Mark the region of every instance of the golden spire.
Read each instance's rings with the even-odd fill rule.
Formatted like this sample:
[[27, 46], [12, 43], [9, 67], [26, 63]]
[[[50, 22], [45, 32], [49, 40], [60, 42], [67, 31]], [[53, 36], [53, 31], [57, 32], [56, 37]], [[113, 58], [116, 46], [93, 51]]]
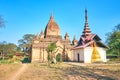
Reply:
[[100, 62], [101, 60], [100, 54], [99, 53], [97, 49], [96, 42], [93, 42], [93, 50], [91, 60], [91, 62]]

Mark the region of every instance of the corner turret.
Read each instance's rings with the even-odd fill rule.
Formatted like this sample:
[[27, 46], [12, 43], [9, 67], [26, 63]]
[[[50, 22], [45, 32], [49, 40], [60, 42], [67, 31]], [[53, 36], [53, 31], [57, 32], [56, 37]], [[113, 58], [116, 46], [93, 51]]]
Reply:
[[78, 43], [77, 38], [76, 40], [76, 36], [74, 36], [72, 43], [73, 45], [77, 45]]

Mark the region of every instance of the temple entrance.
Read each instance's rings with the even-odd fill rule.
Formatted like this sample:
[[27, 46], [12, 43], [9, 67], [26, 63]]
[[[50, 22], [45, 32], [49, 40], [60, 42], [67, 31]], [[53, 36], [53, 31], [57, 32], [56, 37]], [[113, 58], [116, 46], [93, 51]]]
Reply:
[[78, 60], [76, 61], [80, 62], [80, 57], [78, 52], [77, 57]]

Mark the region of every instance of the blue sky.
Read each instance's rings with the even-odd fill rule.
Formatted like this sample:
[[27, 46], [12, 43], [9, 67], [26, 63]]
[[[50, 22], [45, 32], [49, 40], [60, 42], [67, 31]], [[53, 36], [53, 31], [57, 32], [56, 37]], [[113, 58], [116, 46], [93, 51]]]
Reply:
[[76, 38], [79, 40], [83, 30], [85, 21], [85, 8], [87, 8], [88, 12], [88, 18], [89, 26], [92, 32], [98, 34], [105, 43], [106, 38], [105, 34], [108, 32], [112, 31], [113, 27], [120, 23], [120, 4], [119, 6], [120, 0], [0, 0], [0, 15], [4, 18], [6, 27], [0, 29], [0, 41], [5, 41], [17, 44], [18, 40], [21, 39], [24, 34], [36, 34], [41, 32], [41, 30], [44, 30], [47, 24], [50, 17], [50, 14], [53, 13], [55, 21], [57, 22], [61, 30], [62, 37], [64, 37], [64, 36], [67, 31], [69, 35], [71, 40], [72, 40], [74, 35], [76, 35]]

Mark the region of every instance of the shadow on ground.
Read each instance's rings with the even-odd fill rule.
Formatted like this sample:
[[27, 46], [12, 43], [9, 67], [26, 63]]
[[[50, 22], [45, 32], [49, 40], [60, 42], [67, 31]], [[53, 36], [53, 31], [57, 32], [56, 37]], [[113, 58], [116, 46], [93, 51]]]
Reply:
[[67, 76], [68, 78], [68, 80], [78, 80], [82, 79], [89, 80], [119, 80], [117, 79], [112, 76], [109, 76], [105, 74], [107, 73], [111, 74], [110, 73], [114, 74], [115, 73], [108, 70], [97, 69], [84, 67], [82, 66], [72, 66], [74, 67], [64, 68], [59, 68], [53, 67], [56, 68], [57, 71], [58, 69], [64, 71], [65, 73], [66, 74], [62, 76]]

